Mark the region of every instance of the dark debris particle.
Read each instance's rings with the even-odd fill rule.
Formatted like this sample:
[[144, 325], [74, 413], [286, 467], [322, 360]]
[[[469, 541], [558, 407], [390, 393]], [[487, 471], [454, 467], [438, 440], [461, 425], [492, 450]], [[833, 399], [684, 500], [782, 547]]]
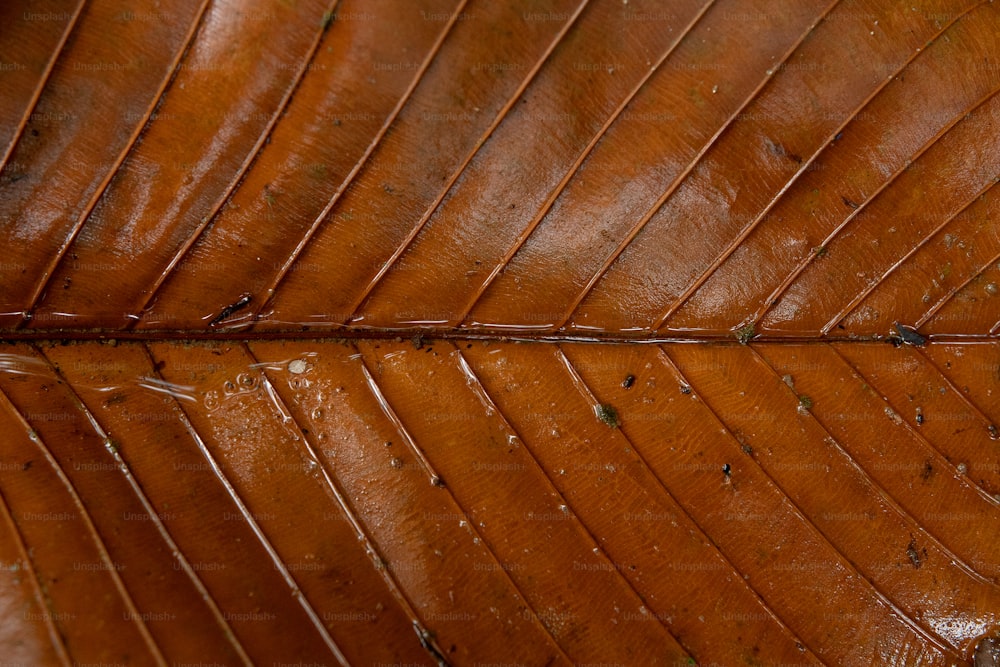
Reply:
[[749, 323], [737, 329], [736, 334], [737, 341], [741, 344], [746, 345], [755, 337], [756, 333], [754, 323]]
[[922, 346], [926, 344], [926, 338], [921, 335], [912, 327], [895, 322], [894, 321], [894, 326], [902, 342], [916, 346]]
[[635, 379], [635, 375], [630, 374], [625, 377], [622, 383], [622, 387], [626, 389], [630, 388], [634, 385]]
[[690, 386], [688, 385], [680, 385], [680, 392], [685, 395], [687, 395], [691, 394], [692, 390]]
[[841, 198], [843, 203], [850, 208], [856, 210], [859, 208], [859, 205], [846, 197], [842, 196]]
[[598, 419], [612, 429], [616, 429], [619, 427], [620, 423], [618, 414], [615, 408], [609, 404], [600, 404], [595, 409], [595, 413]]
[[723, 474], [727, 477], [731, 476], [732, 471], [731, 467], [729, 463], [725, 463], [722, 467]]
[[922, 549], [918, 551], [915, 540], [911, 538], [906, 550], [907, 555], [912, 564], [915, 569], [919, 569], [923, 563], [922, 555], [926, 558], [926, 549]]
[[248, 306], [252, 300], [252, 295], [249, 293], [243, 293], [237, 301], [225, 307], [209, 324], [210, 328], [217, 326], [232, 315]]

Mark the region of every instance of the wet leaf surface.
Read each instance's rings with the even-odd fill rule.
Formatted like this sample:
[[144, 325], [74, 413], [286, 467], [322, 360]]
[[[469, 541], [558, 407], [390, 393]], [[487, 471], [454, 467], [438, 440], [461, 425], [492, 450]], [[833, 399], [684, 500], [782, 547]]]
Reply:
[[1000, 625], [1000, 289], [1000, 236], [993, 221], [998, 173], [999, 9], [985, 1], [783, 1], [171, 0], [152, 6], [83, 1], [11, 2], [0, 7], [0, 451], [0, 659], [17, 664], [527, 664], [994, 665]]

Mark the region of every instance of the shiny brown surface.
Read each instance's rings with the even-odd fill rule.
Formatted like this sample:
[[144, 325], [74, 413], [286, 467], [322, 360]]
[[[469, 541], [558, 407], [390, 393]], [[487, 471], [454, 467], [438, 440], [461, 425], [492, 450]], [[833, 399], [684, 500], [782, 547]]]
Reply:
[[149, 7], [109, 0], [56, 3], [19, 0], [0, 7], [0, 574], [0, 664], [970, 665], [1000, 639], [1000, 391], [1000, 235], [995, 226], [1000, 16], [994, 3], [972, 0], [625, 0], [165, 0]]
[[[5, 516], [5, 604], [30, 611], [5, 617], [5, 644], [55, 665], [60, 651], [76, 660], [144, 662], [213, 658], [222, 664], [301, 660], [355, 664], [429, 659], [411, 625], [433, 632], [439, 650], [454, 664], [473, 664], [498, 656], [515, 661], [666, 663], [688, 654], [705, 663], [942, 664], [969, 657], [976, 639], [997, 627], [997, 462], [991, 428], [1000, 418], [995, 399], [965, 384], [997, 355], [995, 343], [896, 348], [881, 343], [668, 345], [464, 343], [428, 340], [418, 349], [412, 342], [92, 343], [6, 345], [0, 377], [6, 443], [1, 464]], [[619, 428], [610, 428], [594, 413], [597, 405], [614, 406]]]
[[250, 303], [218, 324], [254, 331], [368, 331], [401, 328], [493, 334], [728, 335], [751, 322], [759, 334], [798, 337], [886, 336], [896, 320], [936, 333], [986, 335], [1000, 327], [995, 265], [1000, 255], [993, 214], [997, 165], [998, 11], [992, 2], [799, 2], [613, 2], [341, 1], [182, 2], [177, 0], [152, 13], [104, 2], [54, 13], [41, 32], [29, 29], [34, 11], [8, 9], [1, 138], [8, 136], [0, 202], [0, 235], [17, 253], [0, 264], [0, 327], [21, 332], [83, 329], [204, 332], [231, 305], [250, 295]]

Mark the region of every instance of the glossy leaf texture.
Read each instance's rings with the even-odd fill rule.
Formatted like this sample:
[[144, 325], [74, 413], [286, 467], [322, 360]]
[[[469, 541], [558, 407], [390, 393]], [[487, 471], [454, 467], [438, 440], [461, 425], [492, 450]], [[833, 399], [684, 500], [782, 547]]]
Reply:
[[19, 0], [0, 4], [0, 588], [0, 660], [21, 664], [983, 665], [1000, 647], [1000, 231], [993, 219], [1000, 168], [1000, 8], [987, 0], [165, 0], [148, 6], [116, 0]]
[[981, 1], [686, 0], [675, 2], [550, 2], [254, 0], [168, 2], [153, 12], [106, 0], [57, 8], [9, 3], [0, 48], [5, 55], [0, 233], [5, 248], [18, 248], [0, 266], [0, 327], [21, 331], [80, 329], [202, 331], [214, 323], [243, 331], [426, 328], [449, 331], [645, 335], [726, 335], [751, 323], [759, 334], [801, 337], [886, 336], [896, 320], [935, 334], [992, 334], [1000, 321], [1000, 237], [994, 224], [1000, 70], [997, 6]]
[[936, 343], [924, 349], [880, 343], [649, 344], [343, 341], [256, 341], [242, 342], [17, 343], [6, 347], [0, 375], [0, 414], [6, 439], [0, 467], [5, 537], [5, 654], [89, 662], [303, 662], [361, 664], [446, 660], [452, 665], [502, 660], [516, 663], [733, 664], [957, 664], [998, 624], [1000, 464], [995, 424], [1000, 420], [996, 391], [998, 350], [995, 343]]

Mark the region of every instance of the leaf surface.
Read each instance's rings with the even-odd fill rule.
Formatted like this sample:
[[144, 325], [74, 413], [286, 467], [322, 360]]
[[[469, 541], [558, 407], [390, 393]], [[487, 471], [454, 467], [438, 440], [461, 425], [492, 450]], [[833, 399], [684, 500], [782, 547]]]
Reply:
[[999, 10], [987, 1], [743, 0], [657, 2], [417, 0], [169, 0], [153, 9], [111, 1], [9, 4], [0, 9], [0, 238], [8, 251], [0, 264], [0, 656], [21, 664], [648, 664], [983, 665], [1000, 628], [999, 236], [993, 220], [998, 176]]

